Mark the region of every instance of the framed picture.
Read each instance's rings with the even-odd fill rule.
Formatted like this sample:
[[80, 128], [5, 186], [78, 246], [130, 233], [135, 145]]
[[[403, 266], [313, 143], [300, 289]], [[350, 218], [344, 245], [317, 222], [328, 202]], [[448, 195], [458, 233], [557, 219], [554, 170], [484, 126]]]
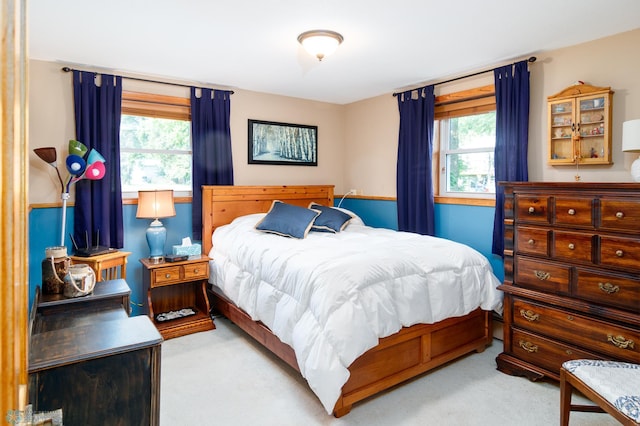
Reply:
[[317, 145], [318, 127], [314, 126], [255, 120], [248, 119], [248, 164], [257, 164], [294, 165], [317, 166]]

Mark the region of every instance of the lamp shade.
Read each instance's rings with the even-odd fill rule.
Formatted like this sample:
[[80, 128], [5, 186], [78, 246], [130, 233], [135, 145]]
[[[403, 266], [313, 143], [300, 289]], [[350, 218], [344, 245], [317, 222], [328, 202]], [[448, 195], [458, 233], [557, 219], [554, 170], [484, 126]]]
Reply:
[[151, 190], [147, 191], [138, 191], [138, 206], [136, 216], [136, 218], [142, 218], [155, 219], [176, 216], [173, 194], [173, 190]]
[[326, 30], [311, 30], [303, 33], [298, 36], [297, 40], [306, 50], [320, 61], [325, 57], [335, 52], [338, 47], [344, 40], [342, 35], [334, 31]]
[[[623, 122], [622, 135], [622, 151], [627, 152], [633, 152], [640, 153], [640, 119]], [[640, 157], [632, 163], [630, 171], [632, 177], [636, 182], [640, 182]]]
[[622, 134], [622, 151], [629, 152], [640, 152], [640, 119], [635, 119], [623, 123]]

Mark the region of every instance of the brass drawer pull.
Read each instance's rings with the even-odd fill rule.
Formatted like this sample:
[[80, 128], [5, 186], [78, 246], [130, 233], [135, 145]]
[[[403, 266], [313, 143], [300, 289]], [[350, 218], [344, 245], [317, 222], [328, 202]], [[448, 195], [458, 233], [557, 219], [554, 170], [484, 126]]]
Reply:
[[194, 269], [194, 273], [197, 274], [199, 273], [199, 269], [195, 268], [197, 269]]
[[551, 278], [551, 274], [548, 272], [543, 271], [539, 270], [534, 270], [535, 277], [542, 281], [547, 280]]
[[604, 283], [600, 282], [598, 285], [599, 289], [605, 293], [610, 294], [611, 294], [615, 293], [619, 291], [619, 286], [615, 285], [612, 285], [612, 284], [608, 282]]
[[568, 214], [571, 215], [575, 215], [576, 213], [575, 209], [571, 208], [568, 210]]
[[535, 208], [533, 207], [529, 207], [528, 212], [530, 214], [534, 214], [535, 212]]
[[613, 336], [609, 334], [608, 337], [608, 342], [610, 342], [615, 346], [622, 349], [634, 349], [634, 341], [629, 339], [629, 340], [626, 339], [622, 336]]
[[565, 351], [567, 355], [572, 355], [573, 353], [571, 350], [567, 350]]
[[623, 216], [625, 216], [623, 212], [620, 211], [615, 214], [616, 218], [621, 219], [625, 217]]
[[568, 247], [570, 250], [574, 250], [575, 249], [575, 245], [574, 243], [570, 243], [569, 242]]
[[567, 318], [568, 321], [573, 321], [574, 319], [575, 318], [571, 315], [568, 315]]
[[535, 240], [533, 239], [529, 239], [528, 242], [529, 245], [533, 245], [535, 244]]
[[530, 342], [526, 342], [522, 340], [519, 341], [519, 346], [526, 351], [530, 353], [533, 353], [538, 351], [538, 346], [533, 344]]
[[615, 253], [617, 257], [623, 257], [624, 253], [623, 250], [618, 249]]
[[520, 312], [521, 316], [525, 318], [527, 320], [531, 322], [538, 321], [539, 319], [539, 314], [536, 314], [534, 311], [530, 310], [521, 309]]
[[167, 273], [165, 274], [165, 278], [167, 278], [167, 279], [171, 277], [171, 274]]

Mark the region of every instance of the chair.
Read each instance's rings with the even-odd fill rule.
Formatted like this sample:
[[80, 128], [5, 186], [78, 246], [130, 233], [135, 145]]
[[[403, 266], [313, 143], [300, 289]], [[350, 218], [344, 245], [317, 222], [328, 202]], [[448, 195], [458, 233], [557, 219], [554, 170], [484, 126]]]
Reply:
[[[560, 371], [560, 426], [568, 426], [570, 411], [608, 413], [625, 426], [640, 426], [640, 365], [613, 361], [579, 359], [564, 362]], [[571, 405], [571, 399], [574, 388], [597, 405]]]

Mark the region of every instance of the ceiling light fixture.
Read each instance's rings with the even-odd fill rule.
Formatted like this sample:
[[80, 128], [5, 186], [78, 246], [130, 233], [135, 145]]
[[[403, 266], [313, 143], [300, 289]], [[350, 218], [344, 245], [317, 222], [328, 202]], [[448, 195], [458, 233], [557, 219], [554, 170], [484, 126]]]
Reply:
[[307, 31], [300, 34], [297, 39], [300, 44], [311, 54], [318, 58], [319, 61], [333, 53], [342, 42], [344, 39], [342, 35], [334, 31], [326, 30], [310, 30], [312, 31]]

